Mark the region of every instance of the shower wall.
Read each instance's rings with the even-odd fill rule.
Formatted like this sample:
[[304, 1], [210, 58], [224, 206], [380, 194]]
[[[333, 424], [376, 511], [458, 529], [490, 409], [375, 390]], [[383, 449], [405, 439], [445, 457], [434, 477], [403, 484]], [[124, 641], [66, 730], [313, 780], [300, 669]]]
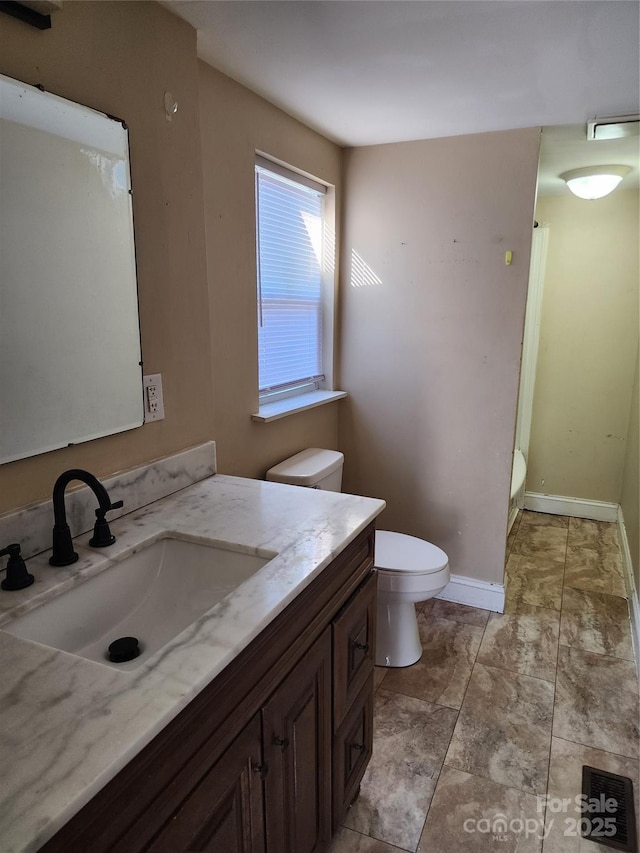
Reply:
[[640, 415], [639, 385], [640, 363], [640, 351], [636, 366], [634, 386], [627, 439], [627, 450], [624, 469], [623, 487], [620, 502], [624, 518], [636, 588], [640, 596], [640, 461], [639, 457], [640, 443], [640, 431], [639, 427]]
[[571, 196], [539, 198], [535, 217], [550, 228], [527, 480], [527, 491], [616, 503], [620, 501], [638, 341], [639, 225], [639, 194], [636, 190], [618, 191], [603, 199], [588, 202]]

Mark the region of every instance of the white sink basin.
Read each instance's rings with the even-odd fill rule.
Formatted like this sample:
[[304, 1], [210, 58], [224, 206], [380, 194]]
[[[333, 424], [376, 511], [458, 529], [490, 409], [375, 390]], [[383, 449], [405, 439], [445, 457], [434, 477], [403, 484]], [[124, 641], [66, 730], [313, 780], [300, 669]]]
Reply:
[[[175, 538], [164, 538], [108, 568], [2, 627], [8, 633], [120, 669], [133, 669], [164, 646], [276, 556], [275, 552], [263, 552], [259, 555], [245, 553], [230, 546], [211, 545]], [[108, 646], [115, 640], [127, 636], [138, 638], [140, 655], [126, 663], [114, 663], [109, 660]]]

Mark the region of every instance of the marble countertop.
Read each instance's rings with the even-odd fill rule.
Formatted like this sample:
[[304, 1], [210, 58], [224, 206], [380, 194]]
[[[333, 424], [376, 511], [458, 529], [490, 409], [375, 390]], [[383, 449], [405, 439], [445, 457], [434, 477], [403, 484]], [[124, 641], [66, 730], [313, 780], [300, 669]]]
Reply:
[[[0, 754], [2, 773], [0, 788], [0, 836], [2, 853], [23, 853], [37, 850], [176, 716], [242, 650], [383, 510], [384, 501], [221, 475], [213, 476], [111, 523], [117, 542], [101, 552], [88, 547], [89, 533], [74, 540], [80, 559], [73, 567], [49, 568], [47, 552], [26, 562], [37, 582], [25, 591], [0, 594], [0, 652], [3, 674], [0, 686]], [[136, 668], [126, 672], [16, 637], [1, 629], [4, 623], [158, 539], [172, 534], [202, 541], [230, 543], [250, 552], [273, 551], [277, 556], [171, 642]]]

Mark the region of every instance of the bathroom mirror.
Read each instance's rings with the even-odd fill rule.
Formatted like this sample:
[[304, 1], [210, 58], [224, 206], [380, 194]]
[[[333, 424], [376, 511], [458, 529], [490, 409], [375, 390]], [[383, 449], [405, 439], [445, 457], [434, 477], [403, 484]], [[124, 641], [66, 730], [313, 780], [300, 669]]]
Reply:
[[0, 464], [140, 426], [143, 422], [142, 375], [127, 129], [121, 121], [0, 75]]

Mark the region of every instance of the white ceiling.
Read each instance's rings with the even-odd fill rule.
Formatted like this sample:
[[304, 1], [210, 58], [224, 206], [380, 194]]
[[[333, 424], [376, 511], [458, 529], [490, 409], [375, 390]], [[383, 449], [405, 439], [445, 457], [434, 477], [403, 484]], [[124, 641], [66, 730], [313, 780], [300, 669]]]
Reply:
[[[534, 126], [581, 124], [568, 152], [571, 134], [559, 134], [567, 169], [603, 161], [605, 143], [585, 141], [584, 124], [588, 118], [639, 113], [640, 93], [640, 4], [633, 0], [198, 0], [165, 0], [164, 4], [198, 29], [198, 54], [204, 60], [343, 146], [356, 146]], [[557, 140], [550, 132], [542, 149], [542, 167]], [[628, 145], [638, 174], [638, 137]]]

